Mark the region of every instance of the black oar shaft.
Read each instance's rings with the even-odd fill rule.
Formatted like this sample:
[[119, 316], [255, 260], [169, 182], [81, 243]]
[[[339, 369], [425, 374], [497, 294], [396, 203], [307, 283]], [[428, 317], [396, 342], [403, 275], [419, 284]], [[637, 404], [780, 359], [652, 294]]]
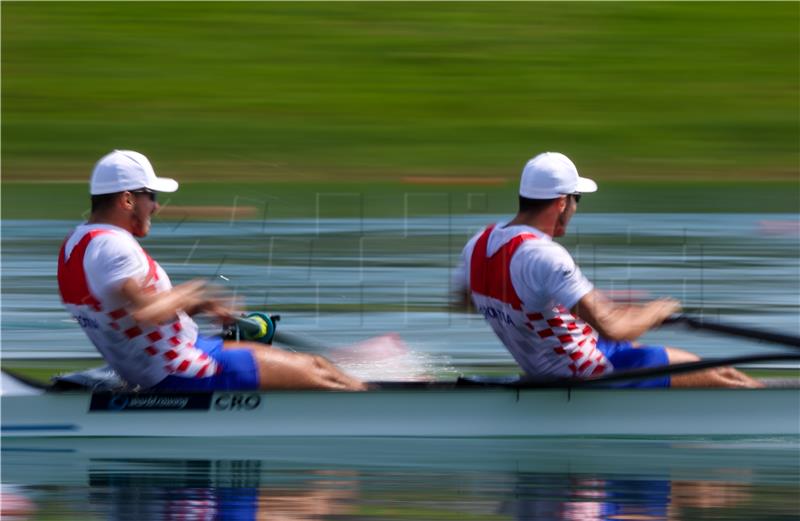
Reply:
[[693, 329], [714, 331], [734, 336], [800, 348], [800, 337], [796, 336], [766, 331], [760, 329], [708, 321], [683, 315], [672, 317], [664, 322], [665, 324], [676, 323], [682, 323]]
[[658, 367], [615, 372], [603, 377], [575, 382], [579, 385], [586, 385], [633, 380], [642, 380], [661, 376], [682, 374], [721, 367], [753, 363], [784, 361], [800, 361], [800, 354], [777, 354], [759, 354], [717, 359], [705, 359], [698, 361]]
[[718, 359], [708, 359], [692, 362], [614, 372], [608, 375], [590, 379], [575, 379], [542, 381], [524, 377], [517, 382], [505, 384], [515, 387], [524, 388], [559, 388], [601, 387], [605, 384], [633, 381], [640, 381], [663, 376], [682, 374], [711, 369], [719, 367], [755, 363], [782, 361], [800, 361], [800, 354], [786, 353], [774, 353], [772, 354], [758, 354]]
[[302, 335], [279, 330], [275, 332], [274, 341], [284, 345], [293, 349], [309, 352], [314, 352], [321, 353], [326, 351], [329, 347], [315, 339]]

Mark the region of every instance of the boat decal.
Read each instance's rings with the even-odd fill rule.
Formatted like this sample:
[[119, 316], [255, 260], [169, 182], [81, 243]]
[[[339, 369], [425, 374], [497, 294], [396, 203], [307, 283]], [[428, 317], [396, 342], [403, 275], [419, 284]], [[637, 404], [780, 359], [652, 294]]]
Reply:
[[210, 409], [212, 393], [192, 393], [186, 394], [168, 393], [117, 393], [101, 392], [92, 394], [89, 410], [91, 412], [135, 412], [203, 410], [207, 411]]
[[247, 411], [257, 409], [261, 403], [261, 397], [258, 393], [246, 394], [239, 394], [221, 393], [214, 401], [214, 408], [217, 410], [242, 410]]

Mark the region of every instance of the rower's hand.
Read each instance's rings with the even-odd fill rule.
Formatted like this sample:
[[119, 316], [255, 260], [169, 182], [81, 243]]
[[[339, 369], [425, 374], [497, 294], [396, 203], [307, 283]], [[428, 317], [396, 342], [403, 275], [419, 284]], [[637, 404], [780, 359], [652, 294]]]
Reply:
[[224, 323], [230, 321], [237, 315], [238, 301], [221, 287], [210, 284], [206, 281], [197, 279], [175, 286], [171, 291], [179, 300], [181, 309], [189, 315], [195, 315], [201, 313], [208, 314]]
[[201, 297], [195, 312], [209, 315], [221, 322], [223, 325], [231, 323], [238, 317], [242, 315], [242, 304], [241, 299], [232, 295], [219, 286], [213, 285], [204, 285]]
[[231, 297], [217, 298], [207, 300], [201, 311], [211, 316], [223, 325], [228, 325], [234, 322], [238, 317], [242, 316], [242, 307], [239, 299]]
[[178, 302], [180, 308], [189, 315], [193, 315], [201, 311], [206, 300], [206, 289], [208, 285], [206, 281], [199, 279], [195, 279], [173, 287], [170, 292]]
[[645, 306], [652, 317], [653, 323], [653, 327], [659, 326], [662, 322], [674, 314], [679, 313], [682, 308], [681, 303], [677, 300], [670, 298], [662, 298], [647, 303]]

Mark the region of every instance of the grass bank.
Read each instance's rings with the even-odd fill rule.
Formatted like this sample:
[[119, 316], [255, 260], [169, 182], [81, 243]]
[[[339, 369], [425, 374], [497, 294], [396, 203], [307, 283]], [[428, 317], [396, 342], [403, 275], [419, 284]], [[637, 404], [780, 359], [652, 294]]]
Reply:
[[[133, 148], [149, 155], [159, 170], [186, 183], [179, 197], [196, 204], [224, 205], [233, 194], [286, 195], [287, 201], [330, 190], [395, 195], [400, 191], [443, 191], [443, 186], [408, 186], [407, 177], [459, 179], [448, 193], [488, 192], [490, 212], [496, 201], [506, 201], [524, 161], [539, 150], [568, 152], [582, 170], [609, 186], [608, 197], [587, 203], [587, 208], [625, 210], [792, 210], [797, 207], [800, 148], [800, 3], [697, 2], [565, 3], [378, 3], [6, 2], [2, 4], [2, 163], [3, 217], [58, 217], [74, 213], [75, 204], [64, 200], [81, 191], [71, 185], [46, 182], [85, 180], [96, 158], [114, 148]], [[663, 202], [648, 200], [646, 184], [657, 186]], [[695, 201], [698, 186], [718, 196]], [[489, 186], [478, 183], [488, 178], [501, 183]]]
[[[516, 184], [512, 180], [500, 186], [472, 185], [416, 185], [393, 181], [381, 181], [370, 183], [344, 182], [290, 183], [189, 181], [177, 193], [161, 196], [159, 200], [165, 209], [159, 219], [164, 221], [201, 220], [255, 220], [289, 218], [373, 218], [477, 213], [508, 214], [516, 209]], [[800, 212], [800, 188], [797, 183], [786, 181], [751, 182], [679, 181], [656, 181], [612, 181], [601, 183], [599, 193], [585, 196], [579, 205], [582, 213], [598, 212], [663, 213], [685, 212], [698, 213], [796, 213]], [[48, 185], [26, 182], [8, 182], [3, 185], [2, 218], [82, 220], [87, 214], [89, 206], [86, 181]]]

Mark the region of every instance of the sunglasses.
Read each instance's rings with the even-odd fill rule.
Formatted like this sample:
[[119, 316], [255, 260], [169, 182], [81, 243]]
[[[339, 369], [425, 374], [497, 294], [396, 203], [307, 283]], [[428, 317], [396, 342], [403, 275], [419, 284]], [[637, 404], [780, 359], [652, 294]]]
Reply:
[[143, 189], [139, 190], [135, 190], [130, 192], [137, 195], [142, 194], [146, 194], [152, 202], [156, 202], [157, 194], [156, 192], [146, 189]]
[[564, 194], [570, 196], [575, 200], [576, 204], [577, 204], [580, 202], [582, 195], [581, 193], [573, 193], [569, 194]]

